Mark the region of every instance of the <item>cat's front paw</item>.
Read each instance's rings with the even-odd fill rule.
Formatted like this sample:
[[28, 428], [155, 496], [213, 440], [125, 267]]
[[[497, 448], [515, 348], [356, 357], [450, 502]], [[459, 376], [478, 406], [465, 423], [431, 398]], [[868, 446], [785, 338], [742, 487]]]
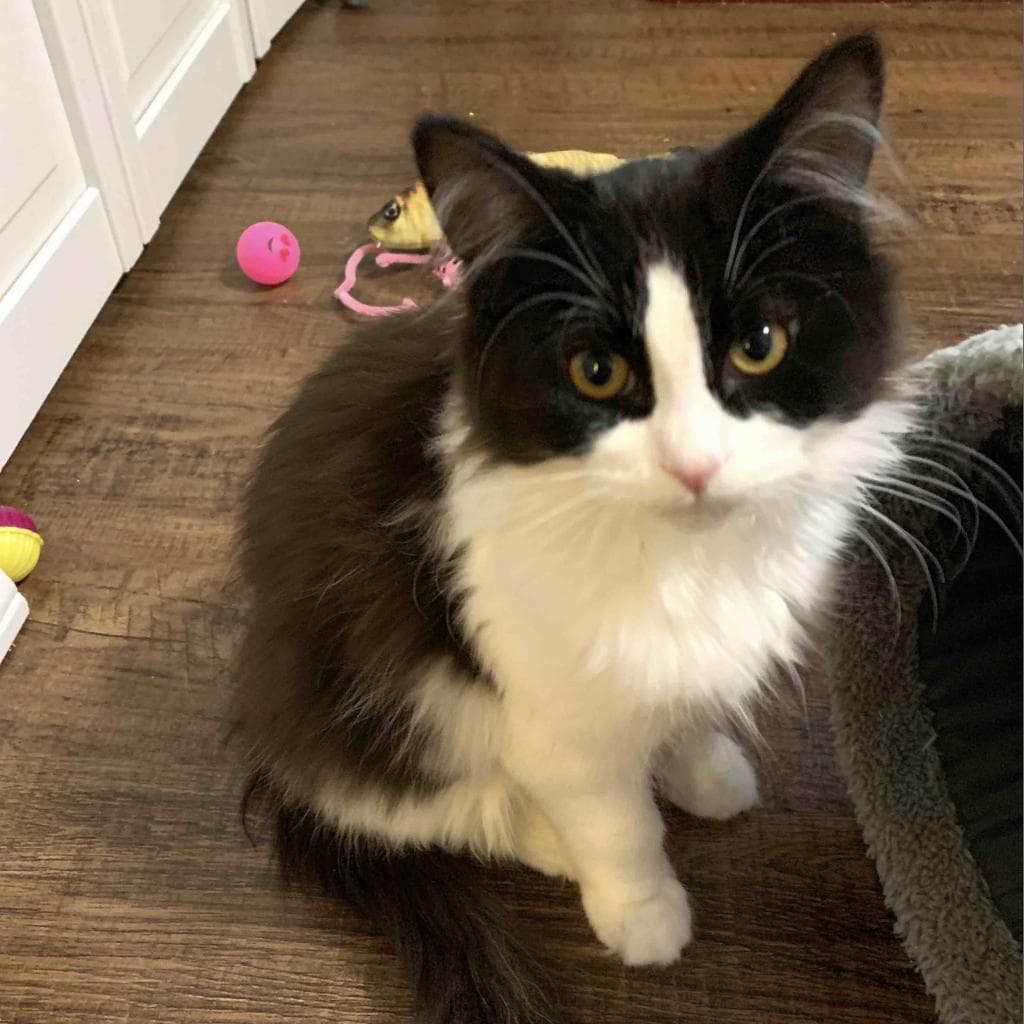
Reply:
[[668, 876], [661, 881], [650, 896], [637, 900], [624, 901], [608, 897], [601, 891], [584, 891], [583, 900], [588, 919], [598, 938], [628, 966], [666, 965], [678, 959], [681, 951], [692, 940], [692, 918], [686, 891], [674, 877]]
[[758, 803], [758, 787], [755, 773], [742, 749], [733, 741], [721, 733], [712, 733], [702, 747], [699, 756], [683, 747], [674, 753], [658, 772], [659, 788], [672, 803], [691, 814], [701, 817], [724, 820], [750, 809]]

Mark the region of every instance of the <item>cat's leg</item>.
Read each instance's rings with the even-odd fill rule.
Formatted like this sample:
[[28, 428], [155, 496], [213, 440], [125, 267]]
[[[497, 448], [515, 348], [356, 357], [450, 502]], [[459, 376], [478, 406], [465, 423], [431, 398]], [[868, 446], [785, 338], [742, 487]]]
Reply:
[[656, 777], [660, 791], [675, 805], [696, 816], [721, 820], [728, 819], [756, 805], [759, 799], [756, 775], [743, 750], [732, 740], [718, 731], [691, 729], [671, 741], [660, 753], [656, 766]]
[[516, 857], [526, 865], [545, 875], [575, 879], [575, 872], [568, 852], [561, 838], [542, 810], [523, 793], [518, 802], [514, 828], [514, 849]]
[[581, 890], [584, 909], [597, 937], [629, 965], [666, 964], [677, 959], [681, 950], [691, 939], [691, 916], [686, 892], [677, 880], [663, 849], [664, 826], [653, 799], [644, 757], [623, 757], [625, 746], [618, 735], [596, 736], [591, 731], [567, 733], [564, 726], [544, 730], [533, 717], [511, 731], [515, 741], [506, 753], [506, 769], [542, 812], [559, 836]]

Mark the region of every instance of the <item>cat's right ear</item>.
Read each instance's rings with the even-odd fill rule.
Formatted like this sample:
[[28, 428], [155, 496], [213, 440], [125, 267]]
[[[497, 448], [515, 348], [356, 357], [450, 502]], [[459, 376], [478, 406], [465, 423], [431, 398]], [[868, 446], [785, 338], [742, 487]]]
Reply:
[[720, 164], [729, 180], [743, 194], [766, 172], [777, 181], [840, 198], [855, 199], [864, 186], [879, 136], [878, 126], [884, 87], [884, 60], [879, 40], [870, 32], [843, 38], [825, 49], [805, 67], [773, 107], [755, 125], [726, 142], [720, 151]]
[[426, 187], [439, 222], [453, 252], [470, 263], [490, 250], [523, 236], [538, 227], [544, 218], [543, 172], [526, 157], [510, 149], [494, 136], [454, 117], [424, 114], [416, 121], [412, 133], [412, 143], [420, 175]]

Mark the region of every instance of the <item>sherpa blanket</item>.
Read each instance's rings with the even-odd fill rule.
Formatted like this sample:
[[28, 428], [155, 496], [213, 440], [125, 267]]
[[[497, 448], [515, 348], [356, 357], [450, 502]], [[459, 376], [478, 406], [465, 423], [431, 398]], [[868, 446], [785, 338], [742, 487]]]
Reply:
[[865, 513], [842, 592], [842, 608], [829, 643], [828, 670], [836, 753], [899, 935], [933, 996], [941, 1024], [1018, 1024], [1021, 1020], [1021, 815], [1022, 563], [1020, 552], [1021, 409], [1024, 372], [1021, 325], [991, 331], [929, 356], [906, 371], [906, 380], [923, 399], [922, 427], [908, 443], [907, 465], [875, 491], [874, 513]]

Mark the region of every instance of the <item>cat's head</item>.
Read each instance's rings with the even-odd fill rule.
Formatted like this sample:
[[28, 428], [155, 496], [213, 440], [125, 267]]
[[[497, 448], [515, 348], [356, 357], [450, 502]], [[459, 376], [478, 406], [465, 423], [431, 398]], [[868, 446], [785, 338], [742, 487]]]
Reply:
[[865, 226], [866, 180], [877, 139], [884, 70], [876, 38], [862, 34], [840, 41], [811, 62], [769, 112], [750, 128], [713, 148], [632, 162], [590, 179], [540, 167], [475, 127], [451, 118], [423, 117], [412, 136], [419, 167], [450, 245], [468, 264], [461, 384], [473, 440], [498, 462], [533, 464], [569, 457], [597, 486], [638, 501], [682, 507], [754, 499], [782, 482], [862, 471], [856, 457], [886, 422], [869, 422], [895, 355], [888, 267], [872, 252]]

